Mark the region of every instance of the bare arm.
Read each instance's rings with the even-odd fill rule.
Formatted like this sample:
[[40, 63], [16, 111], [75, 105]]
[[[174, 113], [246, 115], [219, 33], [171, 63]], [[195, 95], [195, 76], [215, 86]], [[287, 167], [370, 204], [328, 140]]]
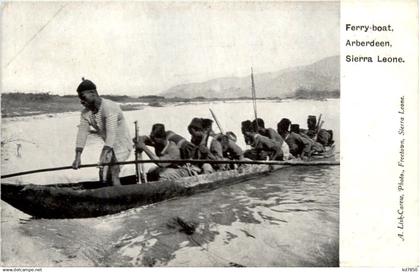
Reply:
[[222, 146], [220, 142], [216, 140], [213, 140], [211, 143], [210, 150], [211, 154], [217, 158], [218, 159], [223, 159], [223, 153]]
[[[153, 153], [145, 144], [142, 148], [142, 149], [151, 160], [157, 160], [162, 159], [160, 158]], [[170, 164], [160, 163], [154, 163], [158, 166], [161, 167], [165, 167], [169, 165]]]
[[[138, 141], [140, 142], [136, 143], [136, 148], [139, 152], [144, 151], [148, 157], [152, 160], [171, 160], [180, 159], [180, 152], [178, 148], [173, 146], [168, 146], [166, 153], [162, 156], [159, 157], [152, 152], [142, 141]], [[171, 163], [155, 163], [157, 166], [162, 167], [167, 167], [171, 165]]]
[[89, 123], [83, 113], [82, 113], [80, 118], [80, 122], [78, 127], [78, 131], [76, 139], [76, 151], [80, 151], [81, 152], [85, 146], [88, 134], [89, 134]]
[[73, 169], [78, 169], [81, 163], [81, 155], [83, 151], [84, 147], [86, 143], [87, 137], [89, 133], [89, 125], [88, 121], [84, 116], [82, 112], [80, 119], [80, 123], [78, 127], [78, 131], [76, 139], [75, 158], [72, 165]]
[[229, 140], [229, 151], [233, 156], [235, 159], [242, 160], [244, 159], [243, 153], [242, 149], [234, 142], [235, 141]]
[[299, 135], [296, 136], [298, 136], [298, 140], [304, 147], [301, 154], [300, 153], [301, 158], [310, 157], [312, 152], [311, 153], [312, 144], [310, 140], [306, 138]]

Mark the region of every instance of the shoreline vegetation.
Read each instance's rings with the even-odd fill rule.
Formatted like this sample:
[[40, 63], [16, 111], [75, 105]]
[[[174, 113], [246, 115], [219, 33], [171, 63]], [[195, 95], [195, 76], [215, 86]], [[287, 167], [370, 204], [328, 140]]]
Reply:
[[[14, 92], [12, 93], [5, 93], [1, 94], [1, 110], [2, 118], [11, 117], [39, 115], [42, 114], [51, 114], [69, 112], [74, 112], [82, 110], [82, 106], [77, 95], [56, 95], [48, 93], [28, 93]], [[101, 95], [101, 97], [120, 103], [123, 111], [139, 110], [146, 106], [157, 107], [163, 107], [172, 104], [221, 101], [222, 102], [244, 100], [251, 100], [251, 97], [223, 98], [209, 98], [201, 96], [190, 98], [174, 97], [168, 98], [163, 96], [153, 95], [148, 95], [136, 97], [124, 95]], [[286, 99], [299, 99], [322, 100], [329, 98], [340, 98], [340, 90], [328, 91], [323, 91], [300, 88], [295, 91], [293, 95], [286, 97], [271, 97], [257, 98], [257, 100], [275, 100], [280, 101]]]

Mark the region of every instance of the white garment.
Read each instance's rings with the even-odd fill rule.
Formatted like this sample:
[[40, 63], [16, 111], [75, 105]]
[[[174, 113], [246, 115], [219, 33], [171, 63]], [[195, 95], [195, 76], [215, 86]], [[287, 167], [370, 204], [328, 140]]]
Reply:
[[290, 155], [290, 150], [288, 144], [284, 141], [283, 140], [281, 147], [281, 149], [283, 153], [283, 160], [289, 160], [291, 156]]
[[129, 156], [133, 148], [131, 140], [130, 133], [120, 106], [116, 103], [107, 99], [101, 98], [101, 105], [97, 113], [94, 114], [92, 111], [85, 109], [82, 111], [80, 121], [76, 142], [76, 148], [83, 149], [86, 143], [87, 137], [89, 134], [89, 126], [92, 126], [96, 130], [98, 134], [104, 141], [105, 145], [113, 148], [117, 161], [125, 161]]

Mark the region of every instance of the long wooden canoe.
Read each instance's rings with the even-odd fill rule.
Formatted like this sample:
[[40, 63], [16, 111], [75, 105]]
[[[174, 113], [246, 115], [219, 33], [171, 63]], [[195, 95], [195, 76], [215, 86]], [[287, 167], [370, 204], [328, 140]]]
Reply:
[[128, 209], [162, 201], [176, 197], [185, 196], [200, 192], [211, 190], [226, 185], [230, 185], [268, 174], [274, 171], [291, 166], [283, 165], [251, 165], [236, 170], [231, 170], [202, 175], [187, 177], [172, 181], [158, 182], [151, 182], [143, 184], [136, 184], [136, 176], [121, 177], [122, 186], [107, 186], [97, 181], [43, 185], [28, 184], [28, 185], [5, 183], [1, 183], [1, 199], [17, 209], [36, 218], [79, 218], [96, 217], [120, 212]]

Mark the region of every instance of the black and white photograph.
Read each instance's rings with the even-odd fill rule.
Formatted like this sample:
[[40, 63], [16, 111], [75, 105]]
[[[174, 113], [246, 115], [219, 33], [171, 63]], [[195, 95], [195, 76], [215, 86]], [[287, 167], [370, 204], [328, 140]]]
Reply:
[[3, 2], [1, 8], [1, 267], [339, 267], [340, 261], [340, 1], [304, 1], [219, 1], [155, 1], [121, 2], [117, 1]]

